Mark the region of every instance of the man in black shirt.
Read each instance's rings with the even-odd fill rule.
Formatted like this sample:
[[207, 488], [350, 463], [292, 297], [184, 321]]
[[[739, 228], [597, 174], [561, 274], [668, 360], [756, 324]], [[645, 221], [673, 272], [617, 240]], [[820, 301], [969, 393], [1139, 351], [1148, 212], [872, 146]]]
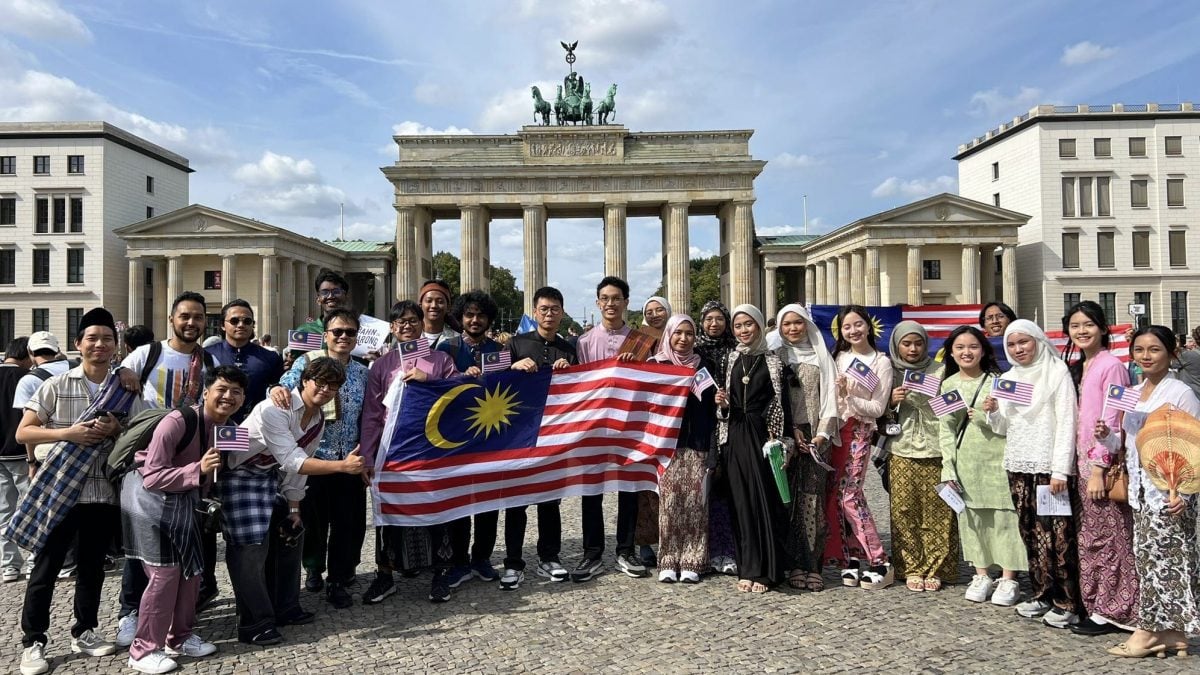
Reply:
[[[562, 369], [576, 363], [576, 348], [556, 332], [563, 318], [563, 295], [554, 287], [542, 287], [534, 293], [535, 318], [538, 324], [536, 331], [513, 336], [507, 345], [512, 357], [512, 369], [528, 372], [535, 372], [542, 368]], [[569, 578], [568, 571], [560, 564], [561, 536], [560, 500], [553, 500], [537, 504], [538, 532], [537, 550], [539, 561], [536, 571], [538, 575], [554, 582], [563, 582]], [[506, 555], [500, 585], [503, 590], [515, 590], [524, 579], [523, 545], [527, 521], [526, 506], [505, 509], [505, 533]]]
[[[0, 365], [0, 530], [6, 527], [18, 503], [28, 488], [31, 474], [26, 461], [26, 448], [15, 441], [15, 432], [24, 412], [12, 406], [17, 384], [34, 364], [27, 348], [28, 338], [22, 337], [11, 341], [5, 351], [5, 359]], [[22, 553], [16, 544], [0, 537], [0, 580], [6, 583], [16, 581], [21, 577]], [[31, 559], [26, 566], [32, 568]]]

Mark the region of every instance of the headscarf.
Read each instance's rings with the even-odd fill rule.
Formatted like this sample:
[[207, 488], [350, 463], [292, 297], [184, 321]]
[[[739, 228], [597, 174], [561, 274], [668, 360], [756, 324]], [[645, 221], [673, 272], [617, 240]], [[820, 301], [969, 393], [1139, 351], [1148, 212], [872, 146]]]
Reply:
[[667, 362], [694, 369], [698, 367], [701, 357], [693, 348], [686, 354], [680, 354], [674, 351], [670, 345], [670, 337], [677, 328], [685, 322], [691, 324], [694, 331], [696, 327], [695, 322], [686, 314], [675, 314], [669, 318], [664, 328], [663, 335], [659, 342], [658, 352], [654, 355], [655, 360], [661, 362]]
[[758, 325], [760, 329], [760, 333], [757, 339], [752, 343], [748, 345], [738, 341], [735, 348], [740, 354], [747, 356], [756, 356], [761, 354], [765, 354], [768, 350], [765, 338], [765, 321], [761, 312], [758, 308], [750, 304], [743, 304], [734, 308], [731, 316], [735, 317], [739, 314], [745, 314], [754, 320]]
[[[732, 350], [736, 345], [736, 339], [732, 336], [730, 312], [720, 301], [713, 300], [708, 302], [703, 306], [699, 315], [700, 325], [697, 330], [696, 349], [702, 354], [715, 362], [718, 350]], [[725, 319], [725, 325], [723, 333], [715, 338], [708, 335], [703, 328], [703, 318], [713, 310], [719, 311]]]
[[[787, 304], [778, 312], [776, 324], [783, 344], [777, 351], [786, 364], [796, 364], [801, 363], [816, 366], [820, 371], [820, 415], [822, 419], [838, 418], [836, 387], [837, 368], [819, 329], [806, 309], [798, 304]], [[784, 317], [788, 313], [795, 313], [805, 322], [807, 329], [805, 338], [795, 343], [787, 341], [782, 332]]]
[[644, 315], [646, 308], [650, 302], [657, 302], [664, 308], [669, 316], [673, 315], [673, 310], [671, 304], [664, 298], [660, 296], [650, 296], [643, 305], [643, 315]]
[[[898, 323], [892, 330], [889, 341], [889, 353], [896, 373], [901, 373], [905, 370], [911, 370], [924, 371], [933, 360], [927, 330], [920, 324], [911, 320], [905, 320]], [[925, 341], [925, 356], [916, 362], [906, 361], [899, 353], [899, 344], [904, 337], [913, 334], [919, 334]]]
[[[1052, 398], [1064, 379], [1070, 377], [1067, 365], [1056, 355], [1056, 349], [1040, 327], [1027, 319], [1016, 319], [1007, 326], [1004, 336], [1004, 347], [1006, 356], [1012, 367], [1002, 378], [1033, 384], [1034, 388], [1031, 405], [1026, 410], [1033, 411]], [[1037, 352], [1032, 362], [1027, 366], [1020, 366], [1008, 349], [1008, 337], [1016, 332], [1028, 335], [1035, 340]]]

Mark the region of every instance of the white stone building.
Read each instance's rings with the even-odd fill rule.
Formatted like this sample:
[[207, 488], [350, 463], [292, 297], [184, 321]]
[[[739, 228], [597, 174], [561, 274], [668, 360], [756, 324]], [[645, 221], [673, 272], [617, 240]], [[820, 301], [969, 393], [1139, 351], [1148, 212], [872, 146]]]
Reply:
[[105, 306], [121, 321], [127, 316], [129, 292], [124, 242], [112, 233], [116, 228], [183, 207], [189, 201], [189, 160], [105, 122], [0, 123], [0, 343], [39, 330], [49, 330], [59, 336], [67, 349], [80, 315], [92, 307]]
[[959, 194], [1031, 216], [1027, 225], [1020, 228], [1016, 257], [1020, 314], [1056, 329], [1066, 307], [1081, 299], [1095, 300], [1103, 306], [1113, 322], [1129, 320], [1128, 304], [1145, 304], [1149, 321], [1183, 332], [1199, 322], [1194, 306], [1200, 297], [1200, 254], [1193, 252], [1200, 241], [1200, 109], [1186, 104], [1039, 106], [958, 148]]

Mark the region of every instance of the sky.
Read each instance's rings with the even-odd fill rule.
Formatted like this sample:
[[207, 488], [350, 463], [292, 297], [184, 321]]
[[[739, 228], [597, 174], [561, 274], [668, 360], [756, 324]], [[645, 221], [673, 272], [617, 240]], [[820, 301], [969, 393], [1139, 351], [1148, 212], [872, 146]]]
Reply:
[[[379, 169], [398, 158], [393, 133], [513, 133], [532, 119], [531, 84], [548, 91], [567, 73], [559, 41], [579, 41], [576, 68], [589, 82], [619, 83], [616, 121], [633, 131], [752, 129], [751, 152], [769, 164], [756, 182], [755, 219], [758, 235], [803, 233], [806, 194], [809, 233], [817, 234], [931, 194], [957, 191], [956, 146], [1039, 104], [1174, 102], [1200, 99], [1189, 87], [1200, 64], [1200, 6], [1188, 2], [1147, 0], [1138, 2], [885, 0], [860, 2], [673, 0], [503, 0], [428, 3], [358, 0], [286, 0], [157, 2], [150, 0], [0, 0], [0, 121], [105, 120], [181, 154], [192, 162], [190, 200], [322, 239], [336, 238], [342, 204], [346, 239], [393, 240], [395, 219], [390, 185]], [[554, 219], [548, 230], [549, 282], [562, 290], [572, 315], [594, 312], [595, 283], [603, 276], [602, 225], [598, 220]], [[634, 308], [659, 286], [662, 262], [658, 219], [630, 219], [628, 262]], [[521, 223], [493, 221], [490, 259], [522, 278]], [[715, 218], [693, 217], [688, 228], [693, 258], [718, 250]], [[459, 251], [459, 222], [439, 221], [434, 224], [434, 250]]]

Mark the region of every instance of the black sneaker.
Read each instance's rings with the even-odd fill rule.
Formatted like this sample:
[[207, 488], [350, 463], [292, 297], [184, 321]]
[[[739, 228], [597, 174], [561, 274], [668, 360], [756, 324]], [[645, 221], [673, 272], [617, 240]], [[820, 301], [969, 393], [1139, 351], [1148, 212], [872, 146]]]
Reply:
[[601, 560], [597, 559], [591, 559], [586, 557], [581, 560], [577, 566], [570, 574], [570, 578], [575, 582], [585, 582], [590, 580], [601, 573], [603, 568]]
[[298, 607], [286, 615], [276, 618], [276, 626], [279, 627], [293, 625], [302, 625], [312, 623], [315, 618], [315, 613], [305, 610], [300, 607]]
[[321, 591], [324, 587], [324, 581], [320, 573], [309, 573], [306, 578], [304, 585], [306, 591], [315, 593]]
[[257, 646], [267, 646], [279, 644], [283, 641], [283, 636], [275, 628], [271, 628], [249, 638], [239, 638], [240, 642]]
[[640, 557], [634, 554], [619, 554], [617, 557], [617, 566], [620, 571], [633, 578], [641, 578], [647, 576], [647, 570]]
[[429, 600], [434, 603], [442, 603], [448, 601], [451, 593], [449, 584], [444, 573], [437, 573], [432, 580], [429, 596]]
[[351, 607], [354, 603], [352, 597], [348, 592], [343, 585], [336, 583], [329, 583], [327, 591], [326, 598], [328, 602], [338, 609], [343, 609]]
[[362, 596], [362, 603], [365, 605], [372, 605], [380, 603], [385, 599], [396, 592], [397, 590], [392, 573], [388, 572], [377, 572], [376, 576]]

